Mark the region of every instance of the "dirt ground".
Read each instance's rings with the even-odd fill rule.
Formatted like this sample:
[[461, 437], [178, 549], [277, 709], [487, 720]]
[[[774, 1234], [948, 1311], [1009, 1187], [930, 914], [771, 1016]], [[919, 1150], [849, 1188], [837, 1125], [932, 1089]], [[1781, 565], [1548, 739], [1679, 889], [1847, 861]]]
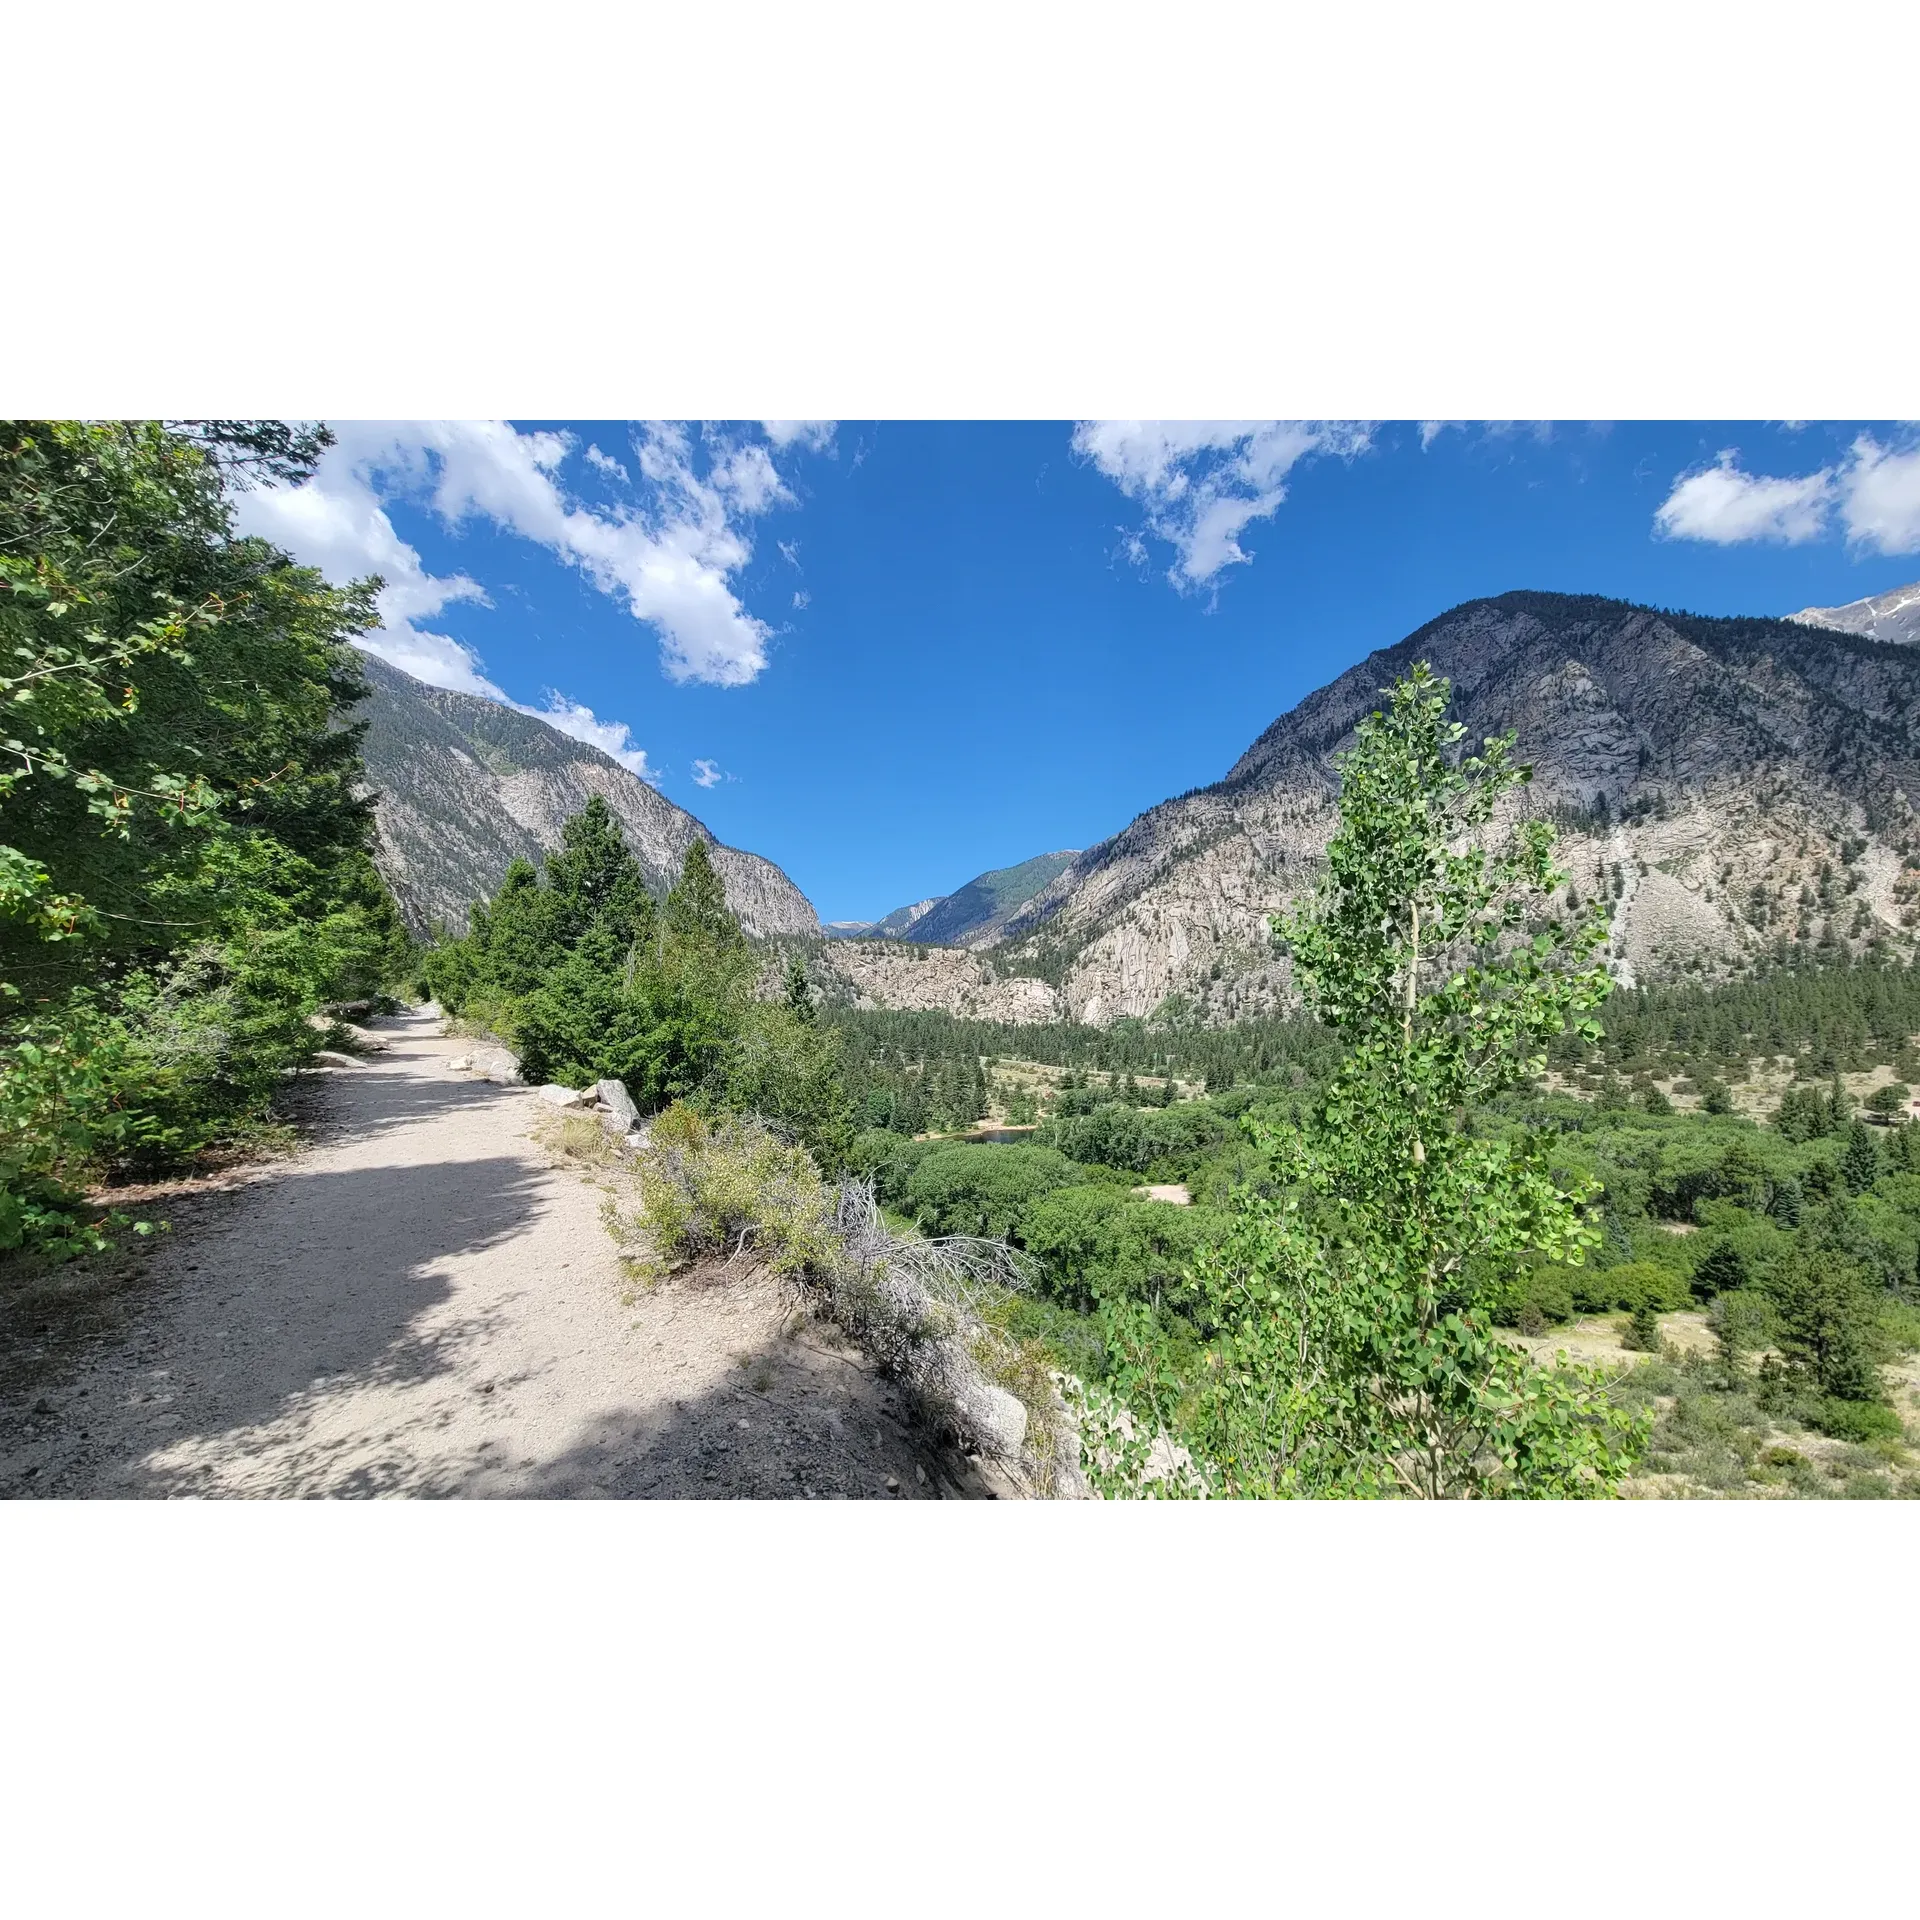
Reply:
[[363, 1063], [303, 1075], [292, 1104], [307, 1139], [290, 1157], [166, 1195], [171, 1231], [134, 1250], [67, 1268], [0, 1301], [0, 1493], [14, 1497], [314, 1496], [975, 1497], [1004, 1491], [977, 1465], [927, 1443], [872, 1365], [765, 1275], [696, 1273], [642, 1287], [624, 1272], [600, 1216], [600, 1194], [575, 1170], [555, 1165], [533, 1136], [545, 1105], [533, 1093], [474, 1081], [448, 1066], [464, 1044], [441, 1038], [436, 1017], [416, 1012], [373, 1024], [386, 1046]]

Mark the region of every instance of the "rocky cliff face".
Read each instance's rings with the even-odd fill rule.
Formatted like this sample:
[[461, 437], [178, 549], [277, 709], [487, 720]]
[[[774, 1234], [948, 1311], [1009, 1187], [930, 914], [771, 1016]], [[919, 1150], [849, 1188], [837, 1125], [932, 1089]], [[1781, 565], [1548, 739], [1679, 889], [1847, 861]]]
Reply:
[[1286, 998], [1285, 969], [1269, 955], [1266, 917], [1312, 886], [1336, 818], [1337, 754], [1394, 676], [1422, 658], [1455, 683], [1455, 713], [1475, 738], [1513, 728], [1536, 776], [1522, 803], [1559, 821], [1562, 858], [1582, 899], [1601, 891], [1615, 902], [1614, 965], [1626, 977], [1735, 972], [1778, 942], [1858, 949], [1874, 939], [1910, 951], [1920, 878], [1920, 656], [1861, 636], [1781, 620], [1709, 620], [1590, 597], [1516, 593], [1464, 605], [1361, 663], [1266, 729], [1219, 784], [1161, 804], [1077, 859], [1009, 926], [996, 968], [1028, 970], [1056, 985], [1067, 1016], [1097, 1022], [1152, 1013], [1174, 994], [1208, 1018], [1264, 1011]]
[[377, 862], [411, 927], [423, 934], [435, 920], [459, 932], [471, 901], [491, 895], [515, 854], [535, 858], [558, 844], [561, 824], [599, 792], [613, 811], [651, 884], [662, 889], [674, 879], [694, 838], [708, 841], [735, 913], [750, 935], [816, 934], [820, 928], [812, 906], [779, 867], [758, 856], [720, 845], [702, 824], [599, 750], [568, 737], [538, 719], [483, 699], [428, 686], [370, 655], [363, 662], [372, 694], [356, 714], [368, 722], [364, 753], [378, 820]]
[[[842, 938], [825, 945], [809, 955], [813, 976], [827, 993], [859, 1007], [944, 1012], [960, 1017], [1020, 1024], [1047, 1023], [1064, 1017], [1060, 996], [1048, 982], [1028, 976], [1002, 976], [987, 959], [962, 950], [889, 941]], [[769, 973], [767, 991], [774, 991], [778, 976]]]

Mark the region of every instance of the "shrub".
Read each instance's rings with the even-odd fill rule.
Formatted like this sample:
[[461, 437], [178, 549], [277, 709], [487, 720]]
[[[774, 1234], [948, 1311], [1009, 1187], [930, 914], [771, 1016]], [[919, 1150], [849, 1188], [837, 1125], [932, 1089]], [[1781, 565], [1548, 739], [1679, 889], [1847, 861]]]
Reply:
[[615, 1220], [627, 1239], [643, 1233], [657, 1265], [666, 1269], [701, 1256], [750, 1252], [774, 1272], [791, 1277], [831, 1264], [833, 1198], [805, 1149], [781, 1141], [758, 1119], [726, 1114], [710, 1122], [690, 1107], [679, 1103], [659, 1116], [639, 1157], [642, 1203], [631, 1220]]
[[1602, 1269], [1575, 1269], [1569, 1277], [1576, 1306], [1584, 1313], [1620, 1309], [1632, 1311], [1645, 1304], [1660, 1312], [1682, 1310], [1693, 1303], [1687, 1274], [1681, 1269], [1648, 1260], [1637, 1260]]
[[1818, 1404], [1812, 1424], [1829, 1436], [1858, 1444], [1866, 1444], [1878, 1440], [1899, 1440], [1902, 1435], [1902, 1425], [1895, 1410], [1882, 1402], [1844, 1399], [1829, 1397]]

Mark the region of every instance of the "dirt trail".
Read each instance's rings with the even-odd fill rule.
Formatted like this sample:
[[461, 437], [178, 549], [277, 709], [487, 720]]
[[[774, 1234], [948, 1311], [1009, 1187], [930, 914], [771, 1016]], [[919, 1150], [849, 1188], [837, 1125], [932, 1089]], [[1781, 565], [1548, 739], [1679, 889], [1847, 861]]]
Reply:
[[624, 1274], [599, 1216], [600, 1194], [573, 1170], [553, 1167], [529, 1134], [542, 1105], [531, 1092], [472, 1082], [448, 1066], [462, 1045], [439, 1038], [437, 1018], [416, 1012], [375, 1024], [388, 1047], [365, 1064], [314, 1075], [315, 1143], [224, 1191], [189, 1196], [166, 1210], [173, 1222], [103, 1325], [52, 1303], [13, 1317], [0, 1400], [0, 1493], [16, 1496], [411, 1496], [878, 1497], [977, 1494], [986, 1487], [967, 1464], [929, 1448], [906, 1422], [892, 1387], [828, 1329], [791, 1313], [792, 1301], [765, 1278], [679, 1279], [644, 1289]]

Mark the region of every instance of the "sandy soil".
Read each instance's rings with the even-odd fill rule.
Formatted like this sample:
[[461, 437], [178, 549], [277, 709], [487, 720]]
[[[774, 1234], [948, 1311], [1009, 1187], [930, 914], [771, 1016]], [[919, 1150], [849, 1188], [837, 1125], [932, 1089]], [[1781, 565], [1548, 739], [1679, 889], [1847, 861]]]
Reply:
[[543, 1105], [531, 1092], [472, 1081], [447, 1065], [464, 1044], [440, 1038], [437, 1019], [417, 1012], [376, 1024], [388, 1044], [365, 1063], [301, 1077], [310, 1142], [286, 1160], [174, 1195], [165, 1209], [174, 1230], [94, 1284], [82, 1273], [8, 1303], [0, 1333], [0, 1492], [16, 1497], [319, 1496], [957, 1497], [1000, 1491], [976, 1465], [928, 1445], [869, 1363], [764, 1276], [695, 1274], [642, 1288], [624, 1273], [599, 1215], [600, 1195], [575, 1171], [555, 1166], [531, 1136]]
[[[1648, 1356], [1622, 1344], [1629, 1316], [1620, 1313], [1581, 1318], [1533, 1337], [1510, 1332], [1507, 1337], [1547, 1365], [1563, 1352], [1573, 1362], [1614, 1366], [1636, 1363]], [[1659, 1315], [1662, 1339], [1679, 1352], [1712, 1352], [1716, 1346], [1703, 1313], [1686, 1311]]]

